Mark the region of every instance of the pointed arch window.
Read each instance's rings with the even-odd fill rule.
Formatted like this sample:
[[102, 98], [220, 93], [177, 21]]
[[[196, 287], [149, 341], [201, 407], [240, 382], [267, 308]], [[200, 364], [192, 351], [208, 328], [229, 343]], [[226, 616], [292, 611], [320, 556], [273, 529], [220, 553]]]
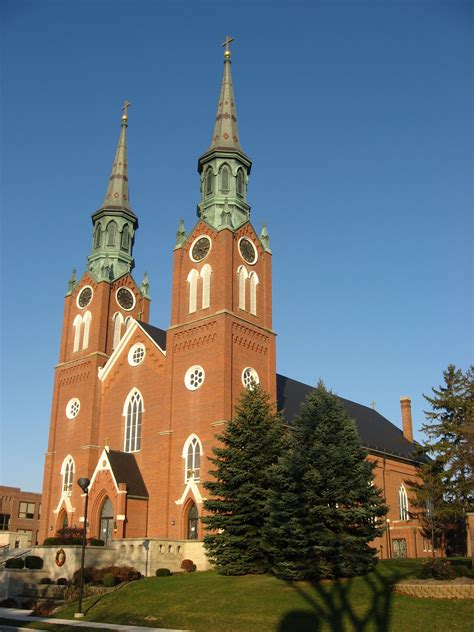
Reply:
[[141, 447], [141, 433], [143, 406], [143, 401], [141, 395], [138, 390], [134, 389], [127, 399], [124, 406], [125, 426], [125, 431], [124, 452], [132, 452], [139, 451]]
[[83, 320], [81, 315], [77, 314], [73, 322], [74, 333], [73, 352], [77, 352], [79, 350], [81, 331]]
[[116, 238], [117, 227], [116, 222], [112, 221], [108, 223], [106, 231], [106, 242], [107, 246], [115, 246]]
[[188, 308], [189, 313], [194, 313], [197, 308], [197, 289], [199, 274], [196, 269], [192, 269], [189, 273], [187, 279], [189, 286], [189, 310]]
[[220, 175], [220, 190], [223, 192], [228, 192], [230, 188], [229, 184], [230, 180], [229, 173], [229, 168], [225, 165], [221, 168]]
[[210, 298], [211, 276], [212, 270], [210, 264], [205, 264], [201, 270], [200, 275], [202, 279], [202, 309], [210, 308]]
[[75, 470], [73, 458], [69, 456], [63, 462], [62, 472], [63, 480], [62, 489], [63, 493], [68, 495], [72, 492], [74, 475]]
[[121, 235], [121, 249], [126, 252], [130, 251], [129, 250], [130, 237], [129, 226], [126, 224], [123, 228]]
[[195, 482], [200, 482], [200, 467], [202, 451], [202, 446], [199, 438], [195, 435], [191, 435], [185, 443], [183, 451], [183, 457], [185, 460], [185, 481], [186, 483], [192, 480]]
[[90, 327], [92, 317], [90, 312], [88, 311], [84, 314], [83, 318], [84, 326], [83, 340], [82, 349], [84, 350], [88, 348], [89, 341]]
[[128, 316], [125, 320], [124, 322], [125, 326], [125, 331], [127, 331], [129, 329], [133, 322], [133, 318], [130, 316]]
[[242, 169], [239, 169], [237, 173], [236, 184], [236, 191], [238, 196], [243, 197], [244, 193], [244, 178]]
[[409, 520], [408, 501], [406, 490], [403, 484], [399, 487], [399, 519], [403, 521]]
[[187, 539], [192, 540], [198, 540], [198, 523], [199, 517], [197, 508], [195, 503], [191, 502], [189, 506], [188, 513], [187, 512], [188, 517], [187, 522]]
[[101, 246], [102, 238], [102, 228], [100, 223], [98, 223], [95, 230], [94, 241], [94, 245], [95, 249], [99, 248]]
[[210, 195], [213, 191], [213, 181], [214, 177], [211, 168], [209, 168], [206, 173], [206, 180], [205, 189], [206, 195]]
[[245, 266], [241, 265], [238, 269], [237, 274], [238, 274], [239, 298], [239, 308], [245, 311], [246, 307], [246, 288], [247, 280], [249, 276], [248, 272]]
[[116, 312], [113, 317], [114, 324], [113, 345], [113, 349], [115, 349], [119, 343], [121, 338], [121, 334], [123, 321], [123, 316], [120, 312]]
[[255, 271], [252, 271], [249, 276], [250, 286], [250, 313], [256, 316], [257, 312], [257, 285], [259, 284], [259, 280], [257, 275]]

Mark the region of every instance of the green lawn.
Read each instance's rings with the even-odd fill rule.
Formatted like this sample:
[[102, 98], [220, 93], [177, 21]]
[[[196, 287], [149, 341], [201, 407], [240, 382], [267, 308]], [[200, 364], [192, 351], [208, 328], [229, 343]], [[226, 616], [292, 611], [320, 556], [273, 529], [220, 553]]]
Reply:
[[[412, 575], [418, 566], [417, 561], [404, 560], [380, 562], [375, 571], [367, 576], [348, 580], [335, 581], [286, 583], [268, 575], [236, 577], [222, 577], [212, 571], [161, 578], [150, 578], [132, 583], [117, 591], [86, 601], [86, 620], [101, 622], [184, 629], [201, 632], [321, 632], [325, 631], [402, 632], [472, 632], [474, 628], [474, 602], [470, 600], [425, 600], [406, 597], [392, 592], [392, 586], [399, 579]], [[74, 605], [69, 605], [56, 614], [61, 618], [72, 618], [75, 609]]]

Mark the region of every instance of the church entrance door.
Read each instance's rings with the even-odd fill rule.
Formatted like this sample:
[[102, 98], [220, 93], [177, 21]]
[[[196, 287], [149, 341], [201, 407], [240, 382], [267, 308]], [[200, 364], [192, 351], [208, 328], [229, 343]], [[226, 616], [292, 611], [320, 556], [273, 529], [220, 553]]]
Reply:
[[113, 506], [109, 498], [106, 499], [103, 504], [101, 512], [100, 521], [100, 532], [99, 537], [104, 541], [104, 545], [107, 546], [111, 542], [112, 538], [114, 518], [113, 517]]
[[197, 508], [194, 502], [189, 506], [188, 519], [188, 531], [187, 538], [191, 540], [196, 540], [198, 537], [198, 513]]

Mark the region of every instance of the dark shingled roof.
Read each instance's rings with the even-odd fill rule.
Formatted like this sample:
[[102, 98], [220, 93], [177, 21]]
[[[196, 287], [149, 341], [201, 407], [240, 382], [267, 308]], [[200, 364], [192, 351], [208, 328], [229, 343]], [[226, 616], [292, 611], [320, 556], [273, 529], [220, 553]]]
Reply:
[[162, 350], [166, 350], [166, 331], [162, 329], [141, 321], [137, 321], [139, 324], [154, 341], [159, 345]]
[[117, 484], [121, 483], [125, 483], [127, 487], [127, 496], [137, 498], [148, 498], [148, 493], [137, 463], [134, 454], [112, 450], [109, 450], [108, 455], [109, 461]]
[[[343, 398], [339, 398], [351, 418], [355, 420], [358, 432], [364, 447], [371, 451], [383, 452], [406, 459], [415, 460], [414, 454], [417, 446], [404, 438], [402, 431], [376, 411], [370, 408]], [[314, 388], [310, 386], [281, 375], [277, 374], [277, 409], [283, 411], [285, 420], [290, 424], [299, 409], [300, 405]]]

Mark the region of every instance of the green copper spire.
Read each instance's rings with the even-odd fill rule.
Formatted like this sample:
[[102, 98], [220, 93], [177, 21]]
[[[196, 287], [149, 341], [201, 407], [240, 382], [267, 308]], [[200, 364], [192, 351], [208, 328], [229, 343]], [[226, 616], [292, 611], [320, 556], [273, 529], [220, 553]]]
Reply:
[[228, 45], [234, 40], [227, 35], [225, 43], [224, 70], [215, 123], [211, 144], [207, 152], [199, 158], [198, 171], [201, 177], [201, 200], [198, 205], [197, 215], [218, 230], [221, 226], [237, 228], [250, 219], [250, 207], [246, 200], [248, 178], [251, 168], [251, 161], [242, 149], [239, 138], [234, 93], [231, 72], [231, 53]]
[[128, 183], [127, 145], [126, 132], [128, 124], [128, 109], [131, 104], [126, 100], [124, 105], [119, 139], [104, 201], [100, 209], [91, 216], [94, 228], [92, 250], [88, 258], [89, 270], [97, 280], [105, 280], [111, 282], [129, 272], [133, 269], [134, 264], [132, 253], [135, 230], [138, 228], [138, 221], [130, 206]]
[[236, 149], [242, 151], [240, 146], [235, 105], [235, 101], [231, 73], [231, 53], [229, 49], [229, 43], [235, 40], [226, 35], [226, 40], [223, 45], [226, 49], [224, 55], [224, 72], [218, 105], [214, 132], [210, 148]]

